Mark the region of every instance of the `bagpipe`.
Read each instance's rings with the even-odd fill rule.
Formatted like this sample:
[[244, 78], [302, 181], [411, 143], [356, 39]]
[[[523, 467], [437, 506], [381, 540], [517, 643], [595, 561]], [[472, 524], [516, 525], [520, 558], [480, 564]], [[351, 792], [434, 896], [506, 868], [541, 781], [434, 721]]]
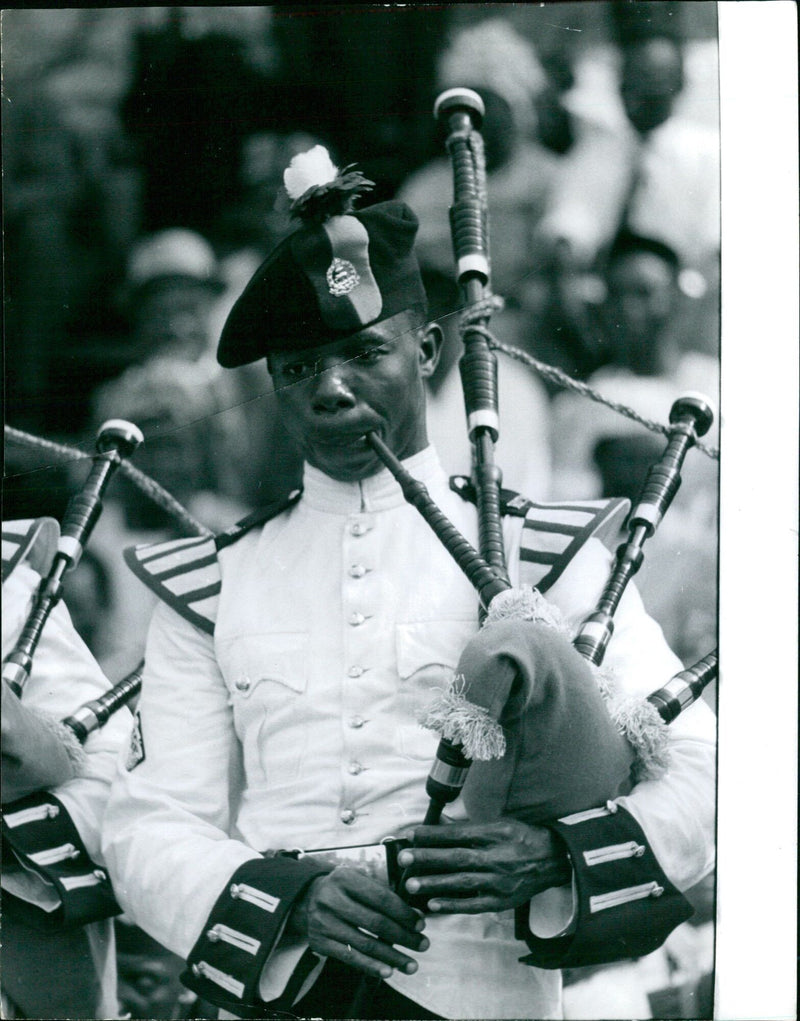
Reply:
[[108, 485], [123, 459], [131, 454], [143, 439], [141, 431], [134, 424], [121, 420], [109, 420], [100, 427], [96, 442], [96, 452], [90, 472], [81, 490], [72, 496], [66, 511], [56, 552], [49, 570], [38, 589], [31, 611], [13, 650], [3, 664], [2, 677], [19, 697], [30, 675], [34, 654], [50, 614], [63, 597], [63, 580], [66, 573], [77, 565], [90, 535], [102, 511], [102, 500]]
[[[2, 678], [18, 697], [22, 697], [33, 666], [34, 655], [50, 615], [63, 597], [65, 574], [77, 566], [103, 509], [103, 500], [108, 486], [117, 471], [121, 471], [178, 520], [188, 534], [206, 535], [210, 532], [155, 481], [133, 467], [127, 460], [144, 440], [141, 430], [131, 422], [113, 419], [101, 424], [96, 439], [92, 465], [82, 487], [70, 499], [63, 518], [58, 545], [48, 571], [37, 588], [30, 611], [12, 651], [2, 664]], [[113, 715], [134, 699], [140, 691], [144, 663], [142, 662], [102, 695], [81, 705], [61, 722], [82, 744]], [[75, 450], [5, 426], [6, 438], [75, 458]]]
[[[562, 652], [554, 650], [551, 635], [558, 622], [539, 593], [512, 591], [505, 560], [501, 511], [501, 472], [493, 458], [499, 432], [497, 364], [487, 325], [492, 304], [488, 242], [488, 210], [480, 128], [484, 105], [476, 92], [458, 87], [439, 96], [433, 112], [446, 131], [446, 146], [452, 161], [454, 198], [450, 218], [458, 281], [467, 311], [461, 322], [464, 350], [460, 364], [468, 429], [473, 449], [473, 478], [479, 525], [479, 553], [435, 505], [423, 484], [413, 479], [375, 433], [366, 439], [398, 482], [407, 501], [416, 507], [478, 592], [483, 626], [461, 657], [453, 690], [420, 721], [442, 736], [426, 787], [430, 801], [425, 823], [438, 823], [444, 807], [463, 793], [469, 815], [486, 814], [486, 799], [467, 782], [471, 761], [496, 762], [506, 756], [506, 729], [517, 735], [517, 758], [512, 777], [506, 767], [504, 802], [492, 805], [491, 814], [510, 812], [527, 821], [540, 821], [600, 804], [619, 793], [633, 764], [630, 746], [659, 745], [660, 730], [696, 700], [718, 674], [716, 650], [676, 676], [633, 708], [629, 703], [615, 721], [605, 709], [592, 671], [564, 662]], [[689, 449], [709, 430], [714, 417], [709, 401], [692, 392], [677, 400], [671, 410], [667, 445], [660, 460], [652, 466], [628, 522], [629, 538], [617, 548], [613, 569], [595, 610], [584, 620], [573, 642], [576, 653], [595, 668], [601, 665], [614, 628], [614, 615], [627, 585], [643, 562], [643, 542], [653, 535], [681, 484], [681, 467]], [[567, 735], [549, 732], [546, 721], [553, 722], [542, 691], [568, 705], [559, 718], [570, 723], [570, 748], [558, 754], [558, 768], [548, 767], [548, 756]], [[575, 741], [578, 722], [589, 746]], [[556, 790], [540, 790], [549, 780]]]

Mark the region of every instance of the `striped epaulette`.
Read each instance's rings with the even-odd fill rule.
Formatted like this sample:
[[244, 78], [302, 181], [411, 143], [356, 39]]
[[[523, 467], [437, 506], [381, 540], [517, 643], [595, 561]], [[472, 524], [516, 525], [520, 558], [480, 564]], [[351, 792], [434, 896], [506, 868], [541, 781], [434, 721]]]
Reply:
[[44, 574], [48, 571], [57, 547], [60, 532], [58, 521], [47, 516], [34, 519], [25, 519], [6, 521], [2, 522], [2, 581], [6, 580], [21, 561], [27, 559], [31, 566], [40, 574]]
[[[501, 490], [501, 514], [524, 518], [520, 550], [520, 583], [529, 585], [544, 593], [555, 583], [573, 558], [590, 537], [613, 542], [630, 508], [629, 500], [621, 498], [596, 500], [543, 503], [536, 502], [510, 490]], [[476, 503], [474, 487], [468, 477], [456, 476], [450, 479], [450, 487], [466, 500]]]
[[299, 499], [302, 492], [296, 491], [283, 500], [260, 509], [218, 535], [205, 535], [131, 547], [124, 551], [125, 561], [134, 574], [164, 602], [195, 626], [208, 634], [213, 634], [215, 626], [221, 588], [221, 573], [218, 557], [219, 551], [231, 545], [256, 526], [264, 524], [295, 504]]
[[557, 581], [576, 554], [591, 537], [603, 541], [615, 538], [629, 510], [629, 501], [622, 498], [604, 500], [549, 503], [538, 503], [528, 500], [522, 531], [520, 549], [520, 583], [529, 585], [544, 593]]

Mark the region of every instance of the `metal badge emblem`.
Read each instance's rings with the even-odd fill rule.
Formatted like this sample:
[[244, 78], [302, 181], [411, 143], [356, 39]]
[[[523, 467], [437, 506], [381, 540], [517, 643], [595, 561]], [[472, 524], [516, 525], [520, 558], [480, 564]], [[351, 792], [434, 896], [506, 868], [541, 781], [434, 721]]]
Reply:
[[346, 259], [335, 257], [326, 271], [326, 279], [328, 284], [329, 292], [332, 296], [340, 297], [348, 294], [360, 283], [360, 277], [354, 265]]

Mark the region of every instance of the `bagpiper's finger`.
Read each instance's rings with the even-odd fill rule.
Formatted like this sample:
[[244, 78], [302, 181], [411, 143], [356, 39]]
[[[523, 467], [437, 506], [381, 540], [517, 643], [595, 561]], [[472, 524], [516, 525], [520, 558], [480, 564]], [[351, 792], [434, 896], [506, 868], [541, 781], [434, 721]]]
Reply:
[[400, 945], [416, 951], [423, 951], [427, 949], [430, 941], [420, 932], [411, 932], [396, 923], [391, 919], [365, 906], [359, 906], [359, 910], [356, 916], [351, 917], [351, 921], [360, 929], [388, 945]]
[[373, 931], [370, 924], [376, 912], [403, 930], [403, 935], [396, 938], [391, 938], [390, 942], [402, 942], [406, 945], [413, 945], [404, 942], [409, 933], [415, 936], [425, 928], [424, 919], [419, 912], [404, 902], [397, 894], [387, 887], [358, 872], [350, 872], [347, 876], [347, 892], [352, 901], [369, 911], [369, 918], [365, 920], [363, 915], [354, 920], [360, 925]]
[[465, 872], [440, 875], [422, 875], [409, 877], [405, 882], [405, 888], [410, 894], [430, 897], [436, 894], [454, 894], [482, 892], [494, 892], [496, 878], [490, 873], [475, 873]]
[[341, 943], [337, 940], [319, 938], [312, 941], [310, 945], [312, 950], [322, 956], [335, 959], [368, 974], [385, 979], [392, 975], [393, 971], [391, 966], [362, 953], [350, 943]]
[[430, 847], [455, 847], [464, 845], [481, 846], [493, 843], [497, 840], [493, 827], [489, 828], [486, 824], [464, 823], [457, 823], [444, 826], [421, 825], [414, 828], [411, 838], [415, 848], [423, 846]]
[[448, 899], [439, 897], [428, 902], [429, 911], [440, 914], [453, 913], [475, 914], [496, 911], [508, 910], [509, 905], [506, 901], [494, 896], [480, 896], [482, 897]]
[[345, 948], [345, 953], [349, 955], [356, 954], [384, 964], [393, 969], [398, 969], [410, 974], [416, 971], [418, 966], [416, 961], [387, 943], [371, 934], [334, 918], [329, 918], [326, 923], [324, 937], [339, 944], [338, 958], [348, 963], [346, 958], [341, 957], [341, 946]]
[[398, 854], [398, 864], [405, 868], [413, 866], [428, 869], [438, 869], [442, 871], [467, 870], [473, 870], [489, 867], [486, 857], [486, 851], [469, 847], [454, 846], [447, 848], [439, 848], [417, 847], [405, 849]]

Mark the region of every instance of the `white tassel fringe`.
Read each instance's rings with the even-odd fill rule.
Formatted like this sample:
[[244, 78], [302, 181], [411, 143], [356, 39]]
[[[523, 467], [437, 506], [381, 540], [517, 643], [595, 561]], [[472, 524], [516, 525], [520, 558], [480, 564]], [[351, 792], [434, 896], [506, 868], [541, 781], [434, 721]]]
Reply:
[[[630, 744], [635, 755], [632, 771], [635, 781], [658, 778], [669, 768], [668, 730], [655, 709], [644, 698], [621, 696], [611, 670], [588, 663], [601, 695], [618, 730]], [[429, 707], [420, 722], [422, 726], [463, 745], [465, 754], [471, 759], [485, 761], [505, 755], [506, 742], [502, 727], [484, 709], [469, 702], [464, 696], [464, 680], [457, 676], [449, 690], [439, 695]], [[503, 591], [492, 600], [483, 627], [507, 620], [524, 620], [547, 625], [571, 638], [561, 612], [535, 589], [524, 587]]]
[[562, 633], [566, 633], [566, 626], [560, 611], [535, 589], [527, 587], [513, 588], [500, 593], [492, 600], [484, 622], [484, 627], [505, 620], [524, 620], [549, 626]]
[[463, 678], [457, 677], [450, 688], [436, 697], [420, 720], [421, 726], [431, 730], [450, 741], [461, 744], [465, 755], [472, 760], [485, 761], [502, 758], [506, 749], [505, 735], [500, 724], [490, 716], [487, 710], [468, 701], [463, 694], [464, 683]]
[[620, 733], [625, 737], [633, 749], [635, 754], [632, 772], [634, 781], [657, 779], [665, 773], [669, 766], [668, 736], [667, 727], [655, 708], [644, 699], [633, 696], [612, 703], [608, 706], [611, 717]]

